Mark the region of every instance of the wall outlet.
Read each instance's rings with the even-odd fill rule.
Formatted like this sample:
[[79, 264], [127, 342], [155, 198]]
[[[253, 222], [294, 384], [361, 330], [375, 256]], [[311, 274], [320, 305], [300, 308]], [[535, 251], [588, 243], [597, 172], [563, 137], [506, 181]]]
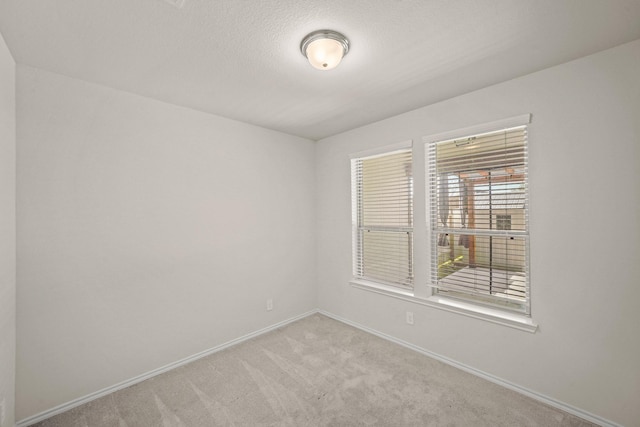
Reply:
[[266, 302], [266, 307], [267, 311], [269, 311], [273, 310], [273, 299], [269, 298]]
[[413, 325], [414, 323], [414, 317], [413, 312], [406, 311], [406, 323], [410, 325]]

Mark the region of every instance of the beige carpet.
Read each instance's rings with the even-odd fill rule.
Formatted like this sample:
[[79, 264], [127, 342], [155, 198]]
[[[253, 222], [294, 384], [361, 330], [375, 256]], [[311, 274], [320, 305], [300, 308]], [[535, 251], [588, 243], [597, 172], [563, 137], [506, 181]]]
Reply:
[[593, 426], [590, 423], [410, 350], [321, 315], [316, 314], [251, 340], [94, 401], [36, 424], [43, 427], [104, 426], [128, 427], [152, 426], [411, 426]]

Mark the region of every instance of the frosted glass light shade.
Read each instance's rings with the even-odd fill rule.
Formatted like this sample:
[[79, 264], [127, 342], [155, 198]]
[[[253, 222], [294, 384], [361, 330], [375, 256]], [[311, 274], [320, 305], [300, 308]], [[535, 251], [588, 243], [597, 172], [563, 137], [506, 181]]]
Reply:
[[310, 63], [314, 68], [322, 70], [329, 70], [334, 68], [339, 64], [342, 59], [344, 52], [342, 44], [335, 40], [329, 39], [320, 39], [314, 41], [309, 44], [306, 51], [306, 55]]
[[301, 51], [309, 61], [314, 68], [321, 70], [329, 70], [335, 68], [341, 61], [343, 57], [349, 51], [349, 41], [341, 34], [331, 30], [320, 30], [309, 34], [303, 40], [301, 44]]

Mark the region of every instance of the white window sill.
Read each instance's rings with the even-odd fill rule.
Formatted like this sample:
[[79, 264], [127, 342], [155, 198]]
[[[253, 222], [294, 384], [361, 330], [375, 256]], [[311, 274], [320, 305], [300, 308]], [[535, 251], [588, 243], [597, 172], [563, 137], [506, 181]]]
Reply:
[[388, 296], [423, 305], [443, 310], [510, 327], [532, 333], [536, 332], [538, 325], [529, 317], [515, 313], [512, 313], [477, 305], [440, 296], [431, 296], [427, 298], [416, 297], [411, 290], [396, 287], [359, 279], [354, 279], [349, 282], [354, 288], [356, 288]]

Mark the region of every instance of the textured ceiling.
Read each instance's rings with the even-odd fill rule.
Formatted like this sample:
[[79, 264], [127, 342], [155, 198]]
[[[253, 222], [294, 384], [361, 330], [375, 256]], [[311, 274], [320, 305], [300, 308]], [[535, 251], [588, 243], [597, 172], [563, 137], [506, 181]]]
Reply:
[[[233, 0], [0, 0], [0, 30], [17, 62], [234, 119], [314, 139], [318, 139], [426, 105], [640, 38], [640, 0]], [[337, 69], [327, 72], [313, 69], [299, 51], [300, 40], [309, 32], [324, 28], [340, 31], [350, 39], [352, 49]]]

